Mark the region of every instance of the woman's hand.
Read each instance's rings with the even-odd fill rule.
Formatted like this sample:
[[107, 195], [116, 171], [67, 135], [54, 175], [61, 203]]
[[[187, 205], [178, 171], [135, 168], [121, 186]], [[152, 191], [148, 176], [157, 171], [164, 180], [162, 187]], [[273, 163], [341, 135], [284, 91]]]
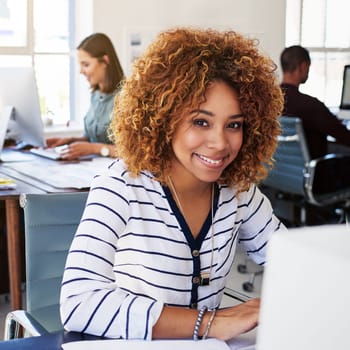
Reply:
[[[213, 320], [209, 331], [208, 336], [226, 341], [249, 331], [257, 326], [260, 304], [260, 299], [253, 299], [235, 306], [222, 309], [218, 309]], [[193, 335], [194, 328], [198, 314], [198, 310], [179, 307], [164, 306], [159, 319], [153, 328], [153, 338], [191, 338]], [[198, 335], [202, 337], [206, 330], [212, 312], [208, 311], [205, 314], [201, 323]]]
[[61, 155], [62, 159], [67, 160], [74, 160], [79, 158], [85, 156], [93, 154], [99, 154], [99, 147], [96, 146], [96, 144], [85, 141], [77, 141], [79, 142], [74, 142], [68, 145], [67, 146], [61, 153]]
[[51, 148], [63, 145], [68, 144], [71, 142], [72, 142], [72, 138], [63, 138], [54, 137], [46, 139], [46, 141], [47, 147]]
[[[223, 309], [220, 309], [217, 311], [208, 335], [210, 337], [214, 337], [219, 339], [226, 340], [233, 338], [241, 334], [249, 331], [256, 327], [258, 323], [259, 312], [260, 306], [260, 299], [253, 299], [235, 306]], [[206, 326], [206, 322], [202, 322], [204, 323], [204, 327]]]

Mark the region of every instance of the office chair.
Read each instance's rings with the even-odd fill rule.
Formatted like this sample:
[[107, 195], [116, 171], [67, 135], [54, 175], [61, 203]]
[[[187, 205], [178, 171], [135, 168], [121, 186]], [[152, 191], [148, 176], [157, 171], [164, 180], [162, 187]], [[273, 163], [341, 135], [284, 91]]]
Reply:
[[[340, 221], [346, 220], [349, 214], [350, 200], [350, 156], [338, 154], [329, 154], [323, 157], [311, 159], [303, 129], [301, 118], [281, 116], [280, 121], [282, 130], [282, 134], [279, 138], [279, 143], [274, 156], [275, 160], [274, 168], [270, 172], [268, 176], [262, 183], [262, 191], [271, 189], [275, 192], [275, 197], [281, 201], [289, 201], [299, 208], [299, 218], [295, 217], [291, 225], [300, 226], [307, 225], [307, 211], [309, 207], [328, 208], [342, 214]], [[274, 209], [278, 211], [277, 205]]]
[[[293, 209], [292, 218], [289, 224], [293, 226], [303, 226], [308, 224], [307, 217], [307, 210], [314, 208], [326, 208], [339, 214], [338, 223], [348, 221], [350, 204], [350, 156], [338, 154], [331, 154], [315, 159], [311, 159], [306, 141], [301, 118], [281, 116], [280, 121], [282, 132], [278, 139], [278, 146], [274, 156], [275, 161], [274, 168], [270, 171], [268, 177], [261, 183], [261, 189], [270, 199], [276, 215], [283, 218], [286, 207], [285, 203], [291, 203]], [[243, 289], [248, 292], [254, 290], [254, 280], [257, 275], [262, 274], [262, 269], [251, 273], [249, 281], [243, 283]], [[240, 273], [249, 273], [246, 261], [236, 267]]]
[[36, 336], [62, 329], [59, 312], [59, 298], [61, 282], [67, 254], [84, 209], [88, 192], [76, 192], [72, 193], [38, 194], [21, 195], [20, 202], [24, 210], [25, 244], [26, 278], [26, 311], [22, 310], [13, 311], [6, 316], [4, 340], [17, 338], [22, 327], [25, 334]]

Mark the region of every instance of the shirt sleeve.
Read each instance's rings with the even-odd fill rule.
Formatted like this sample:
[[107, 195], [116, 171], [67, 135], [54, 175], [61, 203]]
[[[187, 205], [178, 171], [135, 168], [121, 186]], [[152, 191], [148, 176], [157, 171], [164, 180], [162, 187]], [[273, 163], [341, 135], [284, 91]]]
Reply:
[[113, 273], [115, 253], [118, 246], [118, 237], [123, 230], [127, 221], [128, 213], [127, 187], [121, 178], [109, 176], [98, 176], [93, 181], [85, 209], [80, 223], [72, 243], [67, 259], [62, 283], [60, 304], [61, 317], [64, 328], [69, 331], [84, 332], [95, 335], [113, 338], [136, 339], [152, 339], [152, 328], [158, 319], [163, 307], [163, 303], [142, 295], [134, 295], [125, 290], [120, 289]]
[[254, 262], [260, 265], [264, 265], [265, 263], [266, 249], [271, 235], [277, 232], [286, 232], [287, 230], [283, 223], [275, 216], [270, 202], [266, 196], [261, 192], [257, 186], [252, 186], [246, 194], [247, 197], [246, 202], [246, 210], [242, 219], [242, 224], [239, 231], [239, 243], [243, 245], [243, 250], [251, 257]]

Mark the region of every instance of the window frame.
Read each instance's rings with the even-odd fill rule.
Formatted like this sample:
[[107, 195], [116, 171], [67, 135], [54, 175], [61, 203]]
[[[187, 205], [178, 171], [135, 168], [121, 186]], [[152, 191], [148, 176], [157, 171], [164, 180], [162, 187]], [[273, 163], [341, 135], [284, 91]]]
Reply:
[[[338, 107], [333, 103], [326, 103], [332, 99], [331, 96], [327, 96], [327, 85], [330, 85], [332, 80], [328, 68], [328, 64], [330, 60], [328, 57], [332, 57], [332, 54], [347, 54], [350, 58], [350, 43], [348, 47], [327, 46], [327, 39], [326, 34], [323, 35], [323, 46], [311, 46], [303, 44], [303, 8], [304, 0], [286, 0], [286, 26], [285, 30], [286, 34], [286, 46], [296, 45], [300, 45], [306, 48], [309, 52], [313, 63], [313, 56], [318, 55], [324, 55], [323, 63], [324, 81], [321, 91], [323, 89], [323, 97], [316, 94], [310, 86], [311, 86], [312, 73], [310, 74], [307, 82], [300, 87], [302, 91], [318, 97], [320, 99], [326, 101], [324, 102], [332, 107]], [[340, 102], [341, 89], [342, 83], [343, 73], [342, 71], [338, 73], [339, 79], [338, 84], [339, 104]], [[325, 15], [323, 19], [324, 29], [324, 33], [327, 33], [327, 11], [325, 11]], [[323, 6], [327, 9], [327, 2], [333, 0], [323, 0]], [[311, 64], [310, 72], [314, 66]], [[313, 25], [311, 22], [309, 25]]]
[[[79, 74], [75, 56], [76, 36], [77, 29], [76, 18], [75, 16], [82, 4], [80, 0], [68, 0], [68, 9], [69, 13], [68, 24], [69, 39], [68, 44], [68, 51], [64, 52], [60, 51], [55, 52], [42, 50], [35, 51], [34, 32], [34, 0], [27, 0], [27, 17], [26, 40], [26, 45], [22, 46], [0, 46], [0, 55], [9, 56], [28, 57], [28, 61], [30, 61], [30, 65], [35, 68], [35, 56], [45, 55], [47, 56], [51, 55], [68, 57], [69, 65], [69, 87], [68, 85], [69, 93], [69, 120], [75, 122], [79, 120], [77, 117], [77, 107], [75, 103], [78, 94], [79, 96], [77, 80], [75, 77]], [[88, 7], [92, 3], [86, 2]]]
[[24, 46], [1, 46], [0, 44], [0, 55], [28, 55], [28, 56], [32, 54], [34, 32], [33, 15], [33, 1], [35, 0], [27, 0], [27, 17], [26, 22], [27, 26], [26, 31], [26, 45]]

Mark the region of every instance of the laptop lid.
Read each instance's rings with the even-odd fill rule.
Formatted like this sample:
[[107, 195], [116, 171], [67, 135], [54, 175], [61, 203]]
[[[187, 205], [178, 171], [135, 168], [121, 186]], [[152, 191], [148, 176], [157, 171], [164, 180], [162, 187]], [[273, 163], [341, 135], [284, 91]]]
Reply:
[[257, 334], [257, 350], [269, 350], [350, 349], [349, 327], [350, 323], [350, 285], [349, 281], [350, 263], [350, 227], [343, 225], [325, 225], [323, 226], [310, 226], [291, 230], [287, 233], [276, 234], [272, 237], [267, 250], [267, 265], [265, 266], [262, 286], [260, 319]]

